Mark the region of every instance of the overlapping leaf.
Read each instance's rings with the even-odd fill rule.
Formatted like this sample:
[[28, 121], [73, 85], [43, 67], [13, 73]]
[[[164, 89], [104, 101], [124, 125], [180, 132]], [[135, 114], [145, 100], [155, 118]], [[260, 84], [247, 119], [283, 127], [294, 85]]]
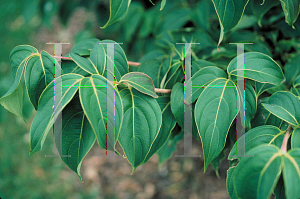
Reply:
[[[231, 159], [236, 158], [240, 159], [240, 157], [232, 157], [237, 155], [246, 153], [251, 149], [257, 146], [264, 144], [273, 144], [277, 146], [277, 147], [281, 147], [284, 135], [284, 131], [282, 131], [278, 128], [274, 126], [268, 125], [263, 125], [265, 126], [260, 126], [252, 129], [248, 131], [247, 132], [244, 136], [244, 140], [240, 138], [238, 140], [234, 145], [232, 148], [228, 157], [228, 159], [233, 160]], [[246, 149], [243, 152], [242, 149]], [[245, 141], [244, 143], [242, 142]]]
[[[237, 108], [237, 95], [237, 91], [234, 83], [230, 80], [224, 78], [220, 78], [215, 80], [208, 85], [212, 86], [207, 88], [203, 90], [203, 91], [199, 97], [194, 110], [196, 124], [201, 138], [203, 147], [204, 155], [204, 172], [207, 168], [207, 167], [212, 160], [217, 157], [224, 147], [228, 131], [233, 121], [237, 114], [236, 108]], [[217, 84], [220, 87], [216, 87]]]
[[133, 171], [141, 164], [142, 164], [149, 154], [151, 148], [159, 133], [162, 123], [162, 114], [159, 106], [156, 100], [149, 96], [143, 94], [133, 88], [129, 89], [125, 88], [120, 93], [124, 107], [124, 117], [120, 135], [119, 137], [119, 141], [125, 153], [128, 160], [133, 167]]
[[137, 90], [152, 97], [156, 98], [158, 97], [154, 90], [155, 88], [152, 79], [147, 75], [143, 73], [137, 72], [132, 72], [125, 74], [121, 79], [119, 83], [125, 83], [133, 87]]
[[61, 158], [68, 167], [78, 174], [81, 181], [80, 168], [83, 160], [86, 155], [94, 144], [96, 138], [92, 128], [81, 107], [79, 99], [78, 92], [71, 101], [67, 105], [64, 109], [62, 113], [62, 132], [61, 137], [55, 137], [55, 141], [57, 149]]
[[297, 19], [300, 11], [300, 0], [280, 0], [283, 12], [284, 12], [285, 16], [285, 20], [288, 24], [294, 28], [296, 28], [293, 25]]
[[294, 129], [292, 133], [291, 143], [291, 147], [292, 149], [295, 148], [300, 148], [300, 129], [298, 128], [296, 129]]
[[273, 7], [278, 5], [279, 3], [279, 1], [268, 1], [263, 0], [263, 2], [260, 0], [251, 0], [250, 3], [252, 10], [253, 13], [257, 19], [258, 24], [260, 27], [262, 26], [261, 22], [264, 15]]
[[233, 179], [234, 189], [239, 199], [240, 198], [269, 198], [273, 190], [276, 185], [281, 173], [281, 156], [282, 154], [277, 146], [264, 144], [254, 148], [248, 151], [247, 155], [254, 155], [254, 157], [243, 157], [240, 162], [235, 168]]
[[300, 111], [299, 113], [300, 108], [300, 104], [299, 100], [296, 96], [289, 92], [283, 91], [279, 91], [281, 92], [277, 92], [270, 97], [268, 101], [268, 103], [264, 103], [262, 104], [266, 109], [279, 118], [293, 125], [299, 125], [300, 117]]
[[[270, 57], [264, 54], [256, 52], [248, 52], [250, 53], [245, 53], [238, 56], [233, 59], [229, 64], [227, 70], [228, 74], [231, 75], [237, 76], [237, 70], [242, 70], [244, 71], [244, 75], [240, 77], [243, 77], [257, 81], [263, 83], [267, 83], [271, 84], [278, 85], [284, 80], [284, 77], [281, 69], [279, 65]], [[243, 67], [239, 66], [237, 66], [237, 59], [238, 59], [240, 58], [245, 61], [243, 62], [244, 66]], [[239, 69], [242, 68], [244, 69]]]
[[[38, 101], [42, 92], [51, 81], [53, 81], [55, 74], [55, 67], [59, 67], [59, 71], [60, 71], [60, 67], [61, 66], [56, 63], [54, 58], [46, 52], [42, 51], [41, 53], [35, 56], [33, 56], [28, 60], [25, 72], [25, 80], [29, 98], [35, 109], [37, 110], [38, 106]], [[56, 76], [60, 76], [62, 74], [56, 74]]]
[[16, 47], [11, 51], [10, 56], [10, 61], [12, 69], [13, 75], [15, 79], [13, 84], [6, 94], [0, 98], [0, 102], [2, 106], [11, 112], [18, 116], [22, 117], [23, 99], [23, 88], [20, 82], [23, 72], [24, 68], [26, 65], [29, 58], [39, 52], [34, 47], [26, 45], [21, 45]]
[[[96, 74], [82, 79], [79, 90], [80, 102], [82, 106], [86, 116], [90, 122], [92, 128], [96, 135], [99, 146], [104, 149], [106, 148], [106, 142], [110, 142], [111, 146], [114, 146], [119, 136], [122, 123], [123, 115], [123, 105], [120, 96], [119, 91], [115, 90], [115, 99], [107, 97], [107, 89], [107, 85], [112, 91], [114, 88], [112, 84], [107, 82], [106, 78], [102, 76]], [[115, 104], [115, 121], [107, 121], [107, 100], [111, 100], [111, 104]], [[108, 122], [114, 124], [114, 140], [108, 136], [107, 137], [107, 132], [106, 127]], [[110, 111], [114, 111], [113, 109]]]
[[237, 25], [242, 17], [243, 14], [246, 6], [249, 0], [230, 0], [232, 1], [226, 0], [212, 0], [213, 3], [217, 14], [219, 19], [221, 30], [218, 46], [220, 44], [223, 39], [224, 33], [228, 32], [229, 31]]
[[[62, 108], [62, 109], [69, 103], [77, 91], [78, 89], [78, 85], [83, 76], [74, 74], [67, 74], [55, 79], [58, 81], [62, 79], [62, 85], [68, 85], [68, 87], [62, 87], [62, 101], [55, 101], [55, 107], [54, 104], [54, 94], [53, 96], [54, 88], [54, 80], [49, 84], [42, 93], [38, 103], [39, 104], [36, 115], [32, 123], [30, 130], [30, 154], [34, 153], [41, 150], [47, 134], [52, 127], [59, 114], [62, 110], [54, 110], [54, 108], [58, 109], [60, 103]], [[56, 115], [53, 114], [56, 112]]]

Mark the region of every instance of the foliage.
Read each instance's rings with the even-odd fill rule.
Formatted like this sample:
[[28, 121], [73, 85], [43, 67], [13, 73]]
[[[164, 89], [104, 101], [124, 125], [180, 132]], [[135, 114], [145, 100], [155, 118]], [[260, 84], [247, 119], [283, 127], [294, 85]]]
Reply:
[[[115, 43], [114, 72], [114, 82], [107, 81], [107, 66], [112, 60], [108, 55], [108, 48], [104, 42], [115, 42], [111, 40], [88, 39], [75, 44], [63, 63], [61, 77], [56, 77], [56, 81], [61, 80], [63, 85], [62, 90], [62, 100], [58, 102], [63, 108], [57, 112], [62, 112], [62, 134], [63, 154], [72, 156], [62, 158], [66, 165], [76, 172], [80, 178], [80, 166], [85, 156], [96, 141], [101, 148], [105, 149], [108, 141], [114, 146], [121, 145], [121, 150], [117, 148], [116, 154], [121, 156], [122, 152], [132, 166], [132, 173], [139, 166], [147, 162], [157, 152], [161, 164], [169, 158], [175, 149], [177, 143], [183, 138], [185, 100], [185, 47], [174, 43], [196, 42], [201, 44], [192, 46], [192, 105], [193, 109], [192, 118], [193, 138], [201, 140], [204, 154], [204, 173], [210, 163], [216, 171], [227, 149], [231, 148], [228, 158], [231, 166], [227, 174], [227, 188], [231, 198], [269, 198], [273, 192], [277, 198], [293, 198], [300, 197], [300, 111], [300, 69], [299, 62], [300, 22], [297, 18], [300, 9], [298, 0], [281, 1], [277, 3], [244, 0], [223, 1], [218, 0], [194, 2], [190, 1], [162, 1], [160, 6], [147, 9], [139, 2], [110, 0], [110, 17], [103, 27], [108, 35], [119, 29], [125, 33], [113, 39], [130, 43], [123, 46]], [[27, 93], [31, 103], [37, 112], [30, 129], [30, 155], [41, 150], [47, 135], [58, 116], [54, 114], [54, 58], [45, 51], [38, 52], [33, 46], [23, 45], [14, 48], [9, 56], [15, 81], [0, 102], [7, 110], [23, 118], [23, 96]], [[241, 103], [245, 103], [245, 148], [236, 148], [243, 143], [243, 139], [233, 140], [235, 136], [235, 120], [243, 110], [239, 108]], [[108, 100], [115, 102], [115, 141], [107, 139], [107, 130], [108, 118], [106, 114]], [[236, 46], [229, 43], [254, 43], [245, 47], [245, 53], [236, 56]], [[115, 99], [106, 99], [108, 86], [115, 91]], [[244, 91], [238, 89], [237, 82], [240, 77], [245, 78]], [[129, 64], [127, 57], [141, 62], [138, 67]], [[243, 70], [238, 65], [238, 58], [244, 60]], [[247, 155], [243, 157], [233, 157], [238, 151]], [[243, 94], [246, 101], [241, 101]], [[120, 19], [124, 23], [116, 23]], [[241, 76], [238, 70], [244, 72]]]

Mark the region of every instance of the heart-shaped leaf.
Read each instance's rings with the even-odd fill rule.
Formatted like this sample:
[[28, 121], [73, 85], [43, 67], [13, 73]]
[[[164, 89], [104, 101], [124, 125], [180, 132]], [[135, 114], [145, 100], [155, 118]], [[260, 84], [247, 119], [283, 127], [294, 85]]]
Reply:
[[233, 121], [237, 114], [236, 110], [237, 106], [237, 91], [234, 83], [230, 80], [222, 78], [219, 78], [210, 83], [208, 87], [203, 90], [196, 103], [195, 109], [194, 111], [196, 124], [202, 141], [204, 157], [204, 170], [205, 172], [209, 164], [213, 159], [217, 157], [224, 147], [228, 131]]
[[[87, 77], [82, 79], [79, 90], [81, 104], [86, 116], [88, 119], [97, 138], [98, 143], [101, 148], [106, 149], [106, 141], [110, 142], [111, 146], [115, 146], [115, 144], [119, 136], [122, 123], [123, 115], [123, 106], [119, 92], [115, 90], [115, 99], [108, 97], [107, 92], [107, 85], [111, 90], [115, 89], [111, 83], [107, 83], [107, 79], [105, 77], [98, 75], [92, 75], [91, 77]], [[110, 100], [110, 103], [115, 105], [115, 121], [107, 121], [107, 104], [107, 100]], [[114, 140], [111, 139], [110, 136], [107, 136], [107, 122], [114, 124]], [[110, 147], [107, 149], [111, 149]]]
[[[42, 93], [38, 103], [39, 104], [36, 115], [32, 123], [30, 130], [30, 154], [34, 153], [41, 150], [47, 134], [52, 127], [59, 114], [62, 110], [55, 111], [54, 108], [58, 109], [60, 103], [62, 108], [62, 109], [69, 103], [77, 91], [79, 86], [74, 86], [79, 84], [81, 79], [84, 78], [80, 75], [74, 74], [67, 74], [54, 79], [58, 81], [62, 79], [62, 85], [69, 85], [62, 87], [62, 100], [57, 102], [56, 103], [56, 108], [54, 105], [54, 80], [49, 84]], [[56, 111], [56, 115], [54, 114]]]
[[279, 118], [293, 125], [299, 125], [300, 117], [300, 111], [299, 113], [300, 107], [300, 103], [298, 98], [293, 94], [289, 92], [283, 91], [279, 91], [281, 92], [277, 92], [270, 97], [268, 101], [268, 103], [264, 103], [262, 104], [266, 109]]
[[131, 72], [129, 73], [128, 73], [123, 76], [122, 77], [119, 83], [125, 83], [133, 87], [137, 90], [152, 97], [156, 98], [158, 97], [154, 89], [155, 89], [152, 79], [147, 75], [143, 73], [137, 72]]
[[124, 107], [124, 116], [123, 123], [120, 134], [119, 139], [120, 144], [122, 147], [128, 160], [133, 167], [133, 171], [141, 164], [142, 164], [147, 157], [150, 151], [152, 146], [158, 135], [161, 127], [162, 121], [162, 114], [159, 106], [156, 100], [149, 96], [143, 94], [133, 88], [129, 89], [125, 88], [120, 92]]
[[[282, 71], [280, 67], [272, 58], [267, 55], [261, 53], [255, 52], [249, 52], [240, 55], [234, 58], [229, 64], [227, 70], [228, 74], [231, 75], [237, 76], [237, 70], [244, 70], [244, 75], [240, 77], [242, 77], [254, 80], [263, 83], [267, 83], [271, 84], [278, 85], [284, 80], [284, 76]], [[240, 58], [245, 61], [242, 64], [244, 65], [243, 69], [236, 69], [242, 67], [238, 66], [237, 65], [237, 59], [241, 59]]]

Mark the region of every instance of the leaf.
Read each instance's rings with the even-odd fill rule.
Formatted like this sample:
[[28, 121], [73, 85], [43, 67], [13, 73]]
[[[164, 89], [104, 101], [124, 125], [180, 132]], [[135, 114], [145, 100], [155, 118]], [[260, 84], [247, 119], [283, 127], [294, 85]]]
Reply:
[[84, 76], [88, 76], [91, 75], [79, 67], [73, 60], [64, 60], [62, 63], [62, 68], [63, 74], [74, 73]]
[[[114, 75], [117, 81], [120, 81], [121, 77], [127, 73], [129, 72], [129, 68], [124, 50], [122, 49], [120, 45], [115, 42], [111, 40], [102, 40], [101, 43], [115, 43], [112, 48], [110, 45], [106, 44], [102, 44], [104, 48], [106, 55], [106, 60], [107, 58], [106, 64], [107, 66], [108, 62], [112, 62], [112, 58], [109, 58], [107, 53], [108, 51], [107, 46], [110, 46], [109, 49], [114, 51]], [[106, 71], [105, 70], [104, 76], [107, 76], [105, 75]]]
[[[231, 150], [228, 157], [229, 160], [238, 159], [242, 159], [239, 157], [232, 157], [239, 154], [243, 154], [245, 151], [245, 155], [250, 150], [257, 146], [264, 144], [273, 144], [277, 146], [277, 147], [281, 147], [284, 135], [285, 132], [274, 126], [268, 125], [263, 125], [265, 126], [260, 126], [252, 129], [248, 131], [244, 134], [244, 140], [240, 137], [238, 140], [234, 145]], [[245, 147], [241, 148], [240, 148], [243, 144], [244, 146]], [[243, 153], [242, 149], [246, 149]], [[242, 142], [245, 141], [244, 143]]]
[[[242, 77], [263, 83], [267, 83], [271, 84], [278, 85], [284, 80], [284, 77], [281, 69], [279, 65], [270, 57], [264, 54], [256, 52], [249, 52], [240, 55], [234, 58], [229, 64], [227, 70], [228, 74], [231, 75], [237, 76], [237, 70], [243, 70], [244, 72], [244, 76], [240, 76]], [[236, 69], [242, 67], [238, 66], [237, 68], [237, 59], [239, 59], [239, 57], [243, 59], [245, 63], [243, 69]]]
[[285, 194], [286, 198], [299, 198], [300, 196], [300, 191], [299, 187], [300, 181], [300, 149], [296, 148], [298, 149], [293, 149], [289, 151], [284, 155], [283, 164], [283, 172], [282, 170], [284, 182]]
[[5, 95], [0, 98], [0, 102], [3, 107], [11, 112], [16, 115], [23, 118], [22, 110], [23, 108], [23, 87], [20, 82], [22, 77], [24, 68], [26, 65], [29, 58], [39, 52], [34, 47], [26, 45], [21, 45], [16, 47], [11, 51], [10, 56], [10, 61], [12, 69], [14, 80], [14, 82], [10, 89], [7, 91]]
[[[36, 152], [41, 150], [45, 140], [46, 136], [57, 118], [61, 110], [57, 110], [57, 114], [54, 116], [55, 111], [53, 105], [54, 107], [54, 81], [52, 81], [45, 89], [41, 95], [38, 104], [39, 104], [36, 115], [32, 123], [30, 130], [30, 155]], [[73, 74], [67, 74], [55, 79], [58, 80], [62, 79], [62, 85], [68, 85], [68, 87], [62, 86], [62, 100], [57, 103], [55, 108], [57, 109], [61, 103], [62, 110], [69, 103], [77, 91], [79, 87], [74, 87], [74, 85], [78, 85], [82, 77], [81, 75]]]
[[254, 83], [254, 85], [257, 97], [258, 97], [264, 92], [271, 88], [275, 87], [275, 85], [271, 84], [256, 82], [258, 81], [253, 81]]
[[166, 3], [166, 0], [162, 0], [160, 10], [161, 11], [164, 7]]
[[91, 51], [95, 44], [100, 42], [100, 40], [95, 38], [90, 38], [92, 39], [87, 39], [79, 42], [74, 45], [71, 50], [70, 53], [74, 53], [79, 55], [82, 56], [88, 56], [90, 55], [90, 51]]
[[285, 15], [285, 19], [286, 23], [287, 23], [295, 29], [295, 27], [293, 25], [297, 19], [300, 11], [300, 0], [280, 0], [282, 8], [283, 11]]
[[237, 194], [238, 198], [269, 198], [272, 192], [276, 185], [281, 173], [281, 153], [278, 147], [271, 145], [264, 144], [254, 148], [249, 151], [245, 155], [254, 155], [254, 157], [243, 157], [235, 169], [233, 179], [234, 187]]
[[286, 199], [285, 194], [284, 185], [282, 173], [281, 175], [274, 190], [275, 199]]
[[[243, 87], [241, 91], [240, 88], [239, 91], [240, 101], [242, 101], [241, 95], [244, 99], [244, 107], [238, 111], [243, 111], [245, 115], [244, 123], [245, 127], [246, 128], [250, 129], [251, 127], [251, 121], [252, 119], [255, 115], [257, 108], [257, 97], [255, 92], [253, 88], [250, 83], [247, 82], [249, 81], [244, 81], [244, 89]], [[240, 87], [236, 87], [238, 88]]]
[[[38, 101], [43, 91], [50, 82], [54, 80], [55, 74], [55, 67], [60, 67], [57, 62], [55, 65], [55, 59], [45, 51], [42, 51], [41, 53], [28, 59], [27, 65], [25, 71], [25, 80], [29, 98], [35, 109], [36, 111], [38, 107]], [[57, 74], [58, 77], [62, 74]]]
[[233, 178], [235, 170], [236, 167], [230, 167], [227, 171], [226, 185], [229, 195], [231, 199], [238, 199], [238, 198], [235, 192], [233, 184]]
[[292, 149], [295, 148], [300, 148], [300, 129], [298, 128], [296, 129], [294, 129], [292, 133], [291, 143], [291, 147]]
[[167, 72], [169, 68], [170, 67], [162, 63], [164, 63], [164, 62], [157, 60], [149, 60], [141, 63], [141, 64], [139, 67], [138, 72], [141, 72], [147, 74], [153, 81], [155, 88], [160, 88], [160, 84], [164, 76]]
[[293, 125], [299, 125], [300, 117], [300, 112], [297, 110], [300, 110], [300, 103], [298, 98], [293, 94], [289, 92], [285, 91], [279, 91], [281, 92], [277, 92], [270, 97], [268, 101], [268, 104], [264, 103], [262, 105], [269, 111], [276, 116], [285, 121]]
[[160, 165], [161, 165], [168, 160], [175, 151], [178, 143], [180, 141], [184, 138], [184, 134], [183, 131], [177, 123], [173, 129], [172, 128], [171, 134], [167, 141], [166, 142], [157, 153], [158, 154], [159, 164]]
[[149, 96], [143, 94], [139, 92], [133, 88], [129, 89], [126, 88], [122, 90], [121, 89], [120, 93], [124, 107], [124, 112], [123, 123], [120, 134], [119, 139], [120, 144], [122, 147], [128, 160], [133, 168], [133, 172], [138, 166], [142, 164], [147, 157], [155, 140], [156, 140], [162, 124], [162, 114], [159, 106], [156, 100]]
[[258, 100], [257, 111], [254, 117], [251, 121], [251, 127], [254, 128], [258, 126], [265, 125], [271, 125], [275, 126], [279, 128], [282, 126], [284, 121], [274, 115], [267, 110], [266, 110], [262, 104], [263, 103], [268, 103], [269, 98], [268, 97]]
[[173, 87], [171, 93], [171, 110], [176, 120], [176, 121], [181, 128], [184, 128], [184, 84], [182, 83], [176, 83]]
[[192, 61], [192, 76], [202, 68], [209, 66], [217, 66], [213, 63], [205, 60], [195, 60], [197, 61]]
[[106, 24], [102, 27], [101, 28], [103, 29], [112, 24], [124, 18], [126, 15], [128, 11], [131, 0], [110, 0], [110, 15], [108, 20]]
[[251, 7], [253, 14], [257, 19], [258, 24], [261, 28], [262, 26], [261, 22], [264, 15], [273, 7], [278, 5], [279, 3], [279, 1], [274, 1], [266, 0], [268, 1], [262, 0], [252, 0], [251, 2], [250, 0]]
[[225, 72], [221, 69], [217, 67], [213, 66], [208, 66], [203, 68], [202, 68], [192, 76], [192, 83], [193, 87], [192, 92], [192, 102], [194, 102], [197, 100], [201, 93], [208, 84], [214, 80], [218, 78], [226, 78], [227, 76]]
[[232, 1], [224, 0], [212, 0], [213, 3], [217, 14], [219, 19], [221, 30], [218, 45], [219, 46], [223, 39], [224, 33], [228, 32], [229, 31], [237, 25], [241, 19], [244, 12], [246, 6], [249, 0], [230, 0]]
[[93, 130], [82, 109], [80, 104], [78, 92], [71, 101], [67, 105], [64, 109], [62, 113], [62, 136], [55, 139], [56, 146], [61, 158], [68, 167], [78, 174], [81, 181], [82, 179], [80, 174], [80, 170], [83, 159], [87, 154], [93, 145], [96, 139]]
[[157, 152], [165, 145], [170, 136], [171, 133], [175, 127], [176, 123], [176, 121], [171, 111], [170, 102], [170, 97], [166, 96], [160, 96], [160, 97], [156, 99], [161, 109], [162, 114], [162, 118], [165, 118], [162, 120], [162, 124], [159, 132], [155, 140], [152, 145], [150, 150], [144, 162], [145, 163]]
[[[183, 67], [182, 68], [183, 63], [181, 61], [177, 60], [173, 60], [172, 64], [169, 67], [168, 72], [165, 73], [166, 76], [167, 74], [163, 89], [164, 88], [169, 89], [171, 89], [177, 82], [181, 82], [184, 78], [184, 74]], [[168, 67], [169, 66], [164, 64], [166, 64], [164, 61], [162, 68], [163, 72], [166, 67]]]
[[232, 81], [224, 78], [219, 78], [210, 83], [209, 85], [219, 85], [219, 87], [208, 87], [204, 89], [197, 101], [194, 112], [196, 124], [201, 137], [203, 149], [204, 157], [204, 172], [205, 172], [209, 164], [213, 159], [217, 157], [224, 147], [228, 131], [233, 121], [237, 114], [236, 108], [238, 103], [236, 102], [237, 96], [235, 85]]
[[[115, 99], [107, 97], [107, 89], [107, 85], [111, 90], [115, 89], [111, 83], [107, 83], [107, 79], [102, 76], [96, 74], [89, 77], [83, 78], [80, 83], [79, 94], [81, 104], [85, 114], [88, 119], [95, 134], [97, 138], [98, 143], [101, 148], [106, 149], [107, 147], [106, 145], [107, 139], [110, 143], [114, 147], [119, 135], [122, 123], [123, 115], [123, 106], [119, 92], [115, 90]], [[111, 100], [111, 104], [114, 104], [115, 110], [115, 121], [107, 121], [107, 100]], [[107, 130], [106, 125], [107, 127], [108, 122], [114, 124], [114, 142], [107, 134]]]
[[91, 74], [97, 74], [99, 73], [96, 68], [91, 62], [91, 61], [86, 58], [82, 57], [77, 54], [71, 52], [70, 55], [70, 56], [75, 63], [79, 66], [85, 71]]
[[300, 67], [298, 65], [300, 61], [300, 54], [298, 54], [298, 55], [294, 57], [287, 63], [286, 64], [284, 68], [286, 81], [287, 86], [293, 85], [292, 84], [297, 77], [299, 74], [300, 76]]
[[154, 89], [155, 89], [152, 79], [147, 75], [139, 72], [131, 72], [129, 73], [128, 73], [123, 76], [122, 77], [119, 83], [123, 83], [123, 82], [133, 87], [137, 90], [152, 97], [156, 98], [158, 97]]

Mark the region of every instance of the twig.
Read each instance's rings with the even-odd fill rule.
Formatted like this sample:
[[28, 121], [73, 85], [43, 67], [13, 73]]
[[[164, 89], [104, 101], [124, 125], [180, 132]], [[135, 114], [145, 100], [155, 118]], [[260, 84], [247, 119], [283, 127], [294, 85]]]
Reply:
[[[127, 61], [128, 65], [139, 67], [141, 63], [129, 61]], [[64, 60], [72, 60], [72, 58], [68, 57], [52, 56], [55, 58], [60, 58]]]
[[287, 153], [287, 144], [289, 136], [289, 134], [291, 130], [291, 125], [289, 125], [289, 126], [284, 137], [281, 148], [281, 151], [285, 153], [286, 151]]
[[172, 90], [170, 89], [162, 89], [156, 88], [153, 90], [157, 93], [171, 93]]

